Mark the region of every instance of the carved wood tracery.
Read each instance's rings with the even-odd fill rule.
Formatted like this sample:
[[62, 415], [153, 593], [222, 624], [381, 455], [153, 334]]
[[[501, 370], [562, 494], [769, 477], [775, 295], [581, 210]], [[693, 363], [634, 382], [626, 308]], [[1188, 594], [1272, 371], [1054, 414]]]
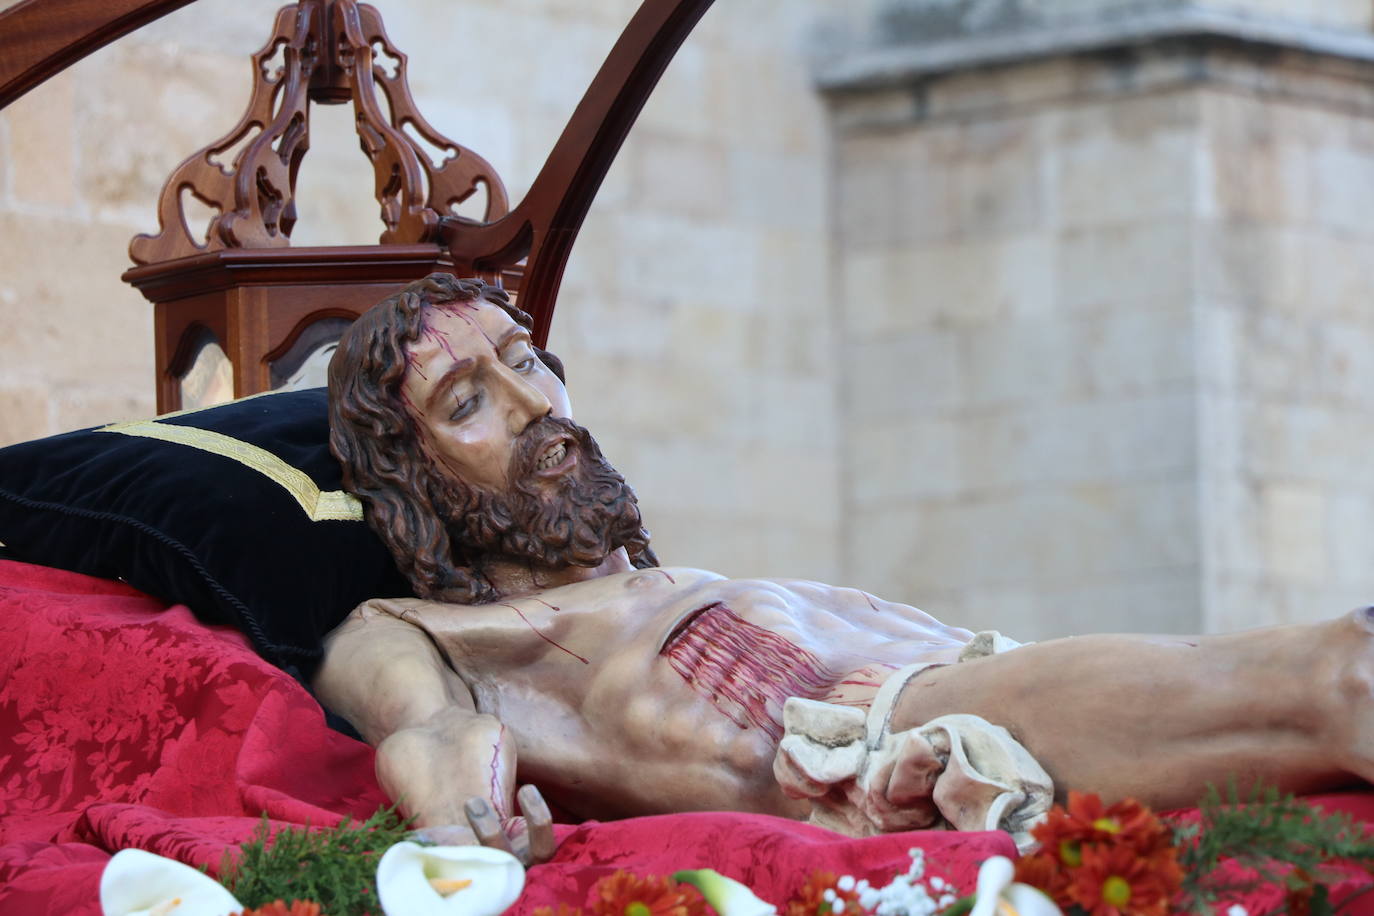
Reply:
[[[519, 287], [522, 305], [534, 315], [537, 343], [545, 342], [563, 270], [591, 201], [644, 102], [675, 52], [713, 0], [644, 0], [584, 95], [525, 198], [510, 212], [504, 187], [486, 160], [437, 133], [419, 114], [407, 88], [405, 56], [390, 44], [375, 8], [351, 0], [302, 0], [278, 14], [271, 40], [254, 57], [254, 90], [247, 111], [234, 130], [177, 166], [159, 198], [159, 233], [135, 238], [129, 251], [137, 265], [123, 276], [154, 302], [159, 408], [175, 409], [180, 401], [174, 366], [187, 335], [209, 327], [234, 363], [236, 395], [251, 394], [268, 386], [267, 354], [280, 352], [284, 340], [318, 312], [358, 313], [402, 283], [438, 268]], [[290, 248], [289, 236], [295, 221], [294, 181], [309, 142], [309, 104], [350, 102], [375, 177], [374, 190], [383, 214], [383, 245], [312, 249]], [[0, 12], [0, 108], [106, 43], [192, 0], [24, 0]], [[204, 240], [192, 234], [183, 211], [187, 195], [218, 211]], [[484, 185], [488, 202], [481, 222], [459, 217], [455, 207]], [[407, 128], [448, 157], [433, 164]], [[398, 64], [390, 75], [374, 61], [374, 46]], [[285, 59], [280, 71], [266, 66], [280, 48]], [[227, 166], [218, 160], [239, 148]]]
[[[370, 5], [339, 1], [333, 9], [339, 66], [347, 69], [359, 134], [373, 166], [377, 181], [375, 193], [383, 208], [383, 221], [387, 228], [380, 239], [384, 245], [436, 240], [441, 217], [456, 217], [457, 207], [485, 185], [487, 196], [483, 222], [503, 216], [508, 210], [507, 192], [492, 166], [476, 153], [446, 138], [422, 117], [411, 95], [407, 78], [408, 57], [391, 43], [377, 10]], [[408, 125], [428, 144], [448, 155], [436, 166], [418, 143], [405, 132]], [[373, 48], [378, 46], [397, 64], [392, 75], [374, 62]], [[377, 101], [378, 88], [386, 96], [390, 117], [383, 116]]]
[[[391, 44], [376, 9], [353, 0], [303, 0], [279, 11], [271, 37], [253, 57], [253, 88], [247, 109], [234, 129], [177, 165], [158, 199], [159, 233], [135, 237], [129, 248], [135, 264], [150, 264], [227, 248], [287, 247], [296, 216], [294, 192], [298, 170], [309, 147], [309, 106], [351, 101], [362, 146], [374, 168], [374, 192], [380, 206], [383, 244], [410, 244], [434, 240], [442, 216], [456, 214], [455, 207], [485, 185], [488, 197], [485, 219], [503, 216], [508, 206], [504, 186], [489, 162], [439, 133], [419, 114], [407, 85], [407, 57]], [[189, 195], [217, 212], [203, 240], [194, 232], [186, 215], [185, 196]], [[447, 156], [436, 166], [406, 127]], [[374, 62], [374, 46], [398, 63], [391, 74]], [[241, 146], [228, 166], [218, 160]], [[279, 51], [285, 59], [279, 68], [272, 64]]]

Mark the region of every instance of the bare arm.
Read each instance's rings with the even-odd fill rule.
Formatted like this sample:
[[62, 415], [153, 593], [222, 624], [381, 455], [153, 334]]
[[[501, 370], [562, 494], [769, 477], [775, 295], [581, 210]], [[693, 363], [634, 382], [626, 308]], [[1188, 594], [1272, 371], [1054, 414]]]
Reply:
[[376, 766], [379, 783], [405, 814], [415, 816], [419, 828], [469, 823], [464, 804], [473, 798], [483, 798], [503, 823], [513, 816], [516, 766], [514, 742], [506, 739], [504, 726], [493, 716], [478, 712], [468, 687], [448, 665], [425, 632], [403, 619], [405, 604], [378, 599], [363, 604], [326, 638], [324, 661], [312, 684], [323, 704], [350, 721], [377, 751]]

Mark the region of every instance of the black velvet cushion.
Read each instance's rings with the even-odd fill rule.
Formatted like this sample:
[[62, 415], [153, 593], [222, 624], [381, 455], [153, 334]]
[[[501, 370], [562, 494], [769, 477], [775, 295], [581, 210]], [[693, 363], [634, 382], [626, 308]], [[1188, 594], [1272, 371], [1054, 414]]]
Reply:
[[231, 625], [243, 631], [263, 658], [306, 679], [319, 661], [321, 637], [366, 598], [410, 594], [386, 549], [363, 520], [359, 502], [341, 490], [341, 468], [328, 450], [326, 390], [315, 389], [248, 398], [227, 405], [162, 418], [77, 431], [0, 449], [0, 539], [11, 558], [124, 581], [170, 602], [185, 603], [205, 622]]

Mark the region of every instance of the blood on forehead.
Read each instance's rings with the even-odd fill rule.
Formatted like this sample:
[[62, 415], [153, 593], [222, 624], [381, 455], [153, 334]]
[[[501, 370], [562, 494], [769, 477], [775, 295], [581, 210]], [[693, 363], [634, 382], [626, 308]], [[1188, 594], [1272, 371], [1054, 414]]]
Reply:
[[[436, 311], [445, 313], [461, 320], [477, 331], [495, 351], [497, 343], [477, 319], [482, 304], [480, 300], [455, 301], [428, 306], [422, 315], [422, 335], [437, 339], [449, 354], [453, 355], [446, 336], [434, 329], [429, 320], [429, 316]], [[498, 306], [488, 303], [489, 307], [498, 309], [503, 315], [507, 314]]]
[[[458, 319], [476, 331], [490, 346], [494, 355], [499, 359], [498, 344], [477, 319], [484, 304], [499, 310], [504, 315], [509, 315], [500, 306], [480, 299], [464, 301], [455, 300], [442, 303], [431, 303], [424, 306], [420, 313], [420, 326], [416, 342], [428, 342], [443, 350], [454, 363], [461, 359], [455, 351], [449, 335], [434, 325], [432, 318], [438, 312]], [[430, 377], [424, 370], [416, 353], [416, 347], [412, 344], [402, 348], [407, 372], [413, 371], [420, 378], [428, 383]], [[417, 415], [419, 411], [403, 384], [399, 390], [400, 400], [405, 407], [413, 425], [418, 425]], [[427, 439], [423, 434], [419, 439], [422, 446], [433, 460]]]
[[[455, 362], [458, 357], [447, 334], [435, 327], [431, 319], [437, 311], [457, 318], [478, 332], [492, 348], [493, 352], [497, 352], [497, 344], [476, 319], [480, 308], [478, 300], [456, 301], [425, 305], [420, 312], [420, 326], [416, 341], [427, 341], [441, 348]], [[404, 356], [407, 369], [415, 371], [420, 378], [428, 381], [428, 376], [421, 367], [413, 345], [404, 347]]]

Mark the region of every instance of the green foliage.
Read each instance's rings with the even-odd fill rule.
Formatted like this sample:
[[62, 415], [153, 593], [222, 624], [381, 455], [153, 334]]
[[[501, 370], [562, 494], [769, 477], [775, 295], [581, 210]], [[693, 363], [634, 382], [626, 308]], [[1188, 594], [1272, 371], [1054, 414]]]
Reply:
[[284, 828], [272, 836], [266, 814], [251, 840], [241, 846], [237, 856], [227, 852], [220, 869], [221, 881], [245, 907], [255, 908], [279, 899], [289, 902], [295, 899], [317, 902], [328, 916], [360, 916], [381, 911], [376, 902], [375, 869], [383, 851], [406, 838], [411, 824], [392, 808], [382, 808], [361, 824], [346, 819], [336, 828], [314, 831], [307, 828]]
[[[1321, 864], [1333, 859], [1350, 859], [1374, 870], [1374, 839], [1368, 838], [1346, 813], [1324, 814], [1289, 795], [1281, 796], [1274, 787], [1253, 791], [1247, 798], [1241, 798], [1233, 779], [1224, 798], [1214, 785], [1209, 788], [1200, 805], [1201, 815], [1199, 824], [1176, 828], [1174, 842], [1180, 849], [1179, 861], [1184, 873], [1182, 904], [1187, 911], [1213, 913], [1216, 905], [1232, 894], [1252, 888], [1257, 881], [1278, 881], [1297, 891], [1305, 885], [1312, 890], [1313, 913], [1330, 912], [1326, 886], [1320, 883]], [[1243, 880], [1225, 881], [1215, 872], [1223, 859], [1230, 859], [1253, 872]]]

